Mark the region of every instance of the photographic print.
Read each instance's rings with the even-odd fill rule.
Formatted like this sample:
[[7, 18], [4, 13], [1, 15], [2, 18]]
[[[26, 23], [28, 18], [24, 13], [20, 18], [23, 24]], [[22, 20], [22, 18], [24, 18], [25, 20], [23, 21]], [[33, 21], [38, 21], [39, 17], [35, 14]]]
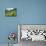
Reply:
[[6, 8], [5, 11], [5, 16], [14, 16], [12, 17], [16, 16], [17, 12], [16, 14], [16, 8]]

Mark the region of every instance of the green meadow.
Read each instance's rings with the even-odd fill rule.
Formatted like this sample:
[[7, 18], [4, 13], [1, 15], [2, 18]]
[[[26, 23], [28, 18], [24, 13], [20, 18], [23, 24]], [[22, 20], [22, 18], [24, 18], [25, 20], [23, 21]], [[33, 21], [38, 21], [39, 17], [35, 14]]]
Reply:
[[16, 16], [16, 9], [12, 9], [14, 10], [5, 10], [5, 16]]

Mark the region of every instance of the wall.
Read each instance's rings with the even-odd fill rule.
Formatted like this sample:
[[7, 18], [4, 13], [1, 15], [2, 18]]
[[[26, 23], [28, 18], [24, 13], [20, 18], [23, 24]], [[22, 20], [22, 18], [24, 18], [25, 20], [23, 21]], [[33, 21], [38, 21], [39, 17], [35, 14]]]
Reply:
[[[8, 43], [8, 41], [7, 37], [10, 31], [11, 32], [17, 32], [18, 31], [17, 28], [17, 24], [46, 24], [46, 0], [0, 0], [0, 44]], [[5, 17], [5, 8], [9, 8], [10, 7], [17, 8], [17, 16], [15, 17]]]

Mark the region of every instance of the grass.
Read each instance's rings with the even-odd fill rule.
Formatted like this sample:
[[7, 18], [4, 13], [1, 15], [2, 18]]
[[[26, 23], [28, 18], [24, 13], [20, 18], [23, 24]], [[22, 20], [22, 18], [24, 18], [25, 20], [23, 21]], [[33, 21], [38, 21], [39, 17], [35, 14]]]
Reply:
[[5, 10], [5, 16], [16, 16], [16, 9], [15, 9], [8, 11], [9, 10]]

